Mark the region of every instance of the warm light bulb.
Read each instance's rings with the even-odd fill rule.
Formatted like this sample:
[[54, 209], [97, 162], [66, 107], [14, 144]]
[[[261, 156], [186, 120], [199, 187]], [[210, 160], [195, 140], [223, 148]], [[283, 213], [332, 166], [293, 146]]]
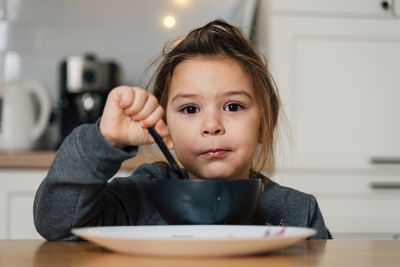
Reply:
[[176, 21], [175, 17], [171, 16], [166, 16], [163, 21], [165, 27], [167, 28], [171, 28], [175, 26], [176, 22]]

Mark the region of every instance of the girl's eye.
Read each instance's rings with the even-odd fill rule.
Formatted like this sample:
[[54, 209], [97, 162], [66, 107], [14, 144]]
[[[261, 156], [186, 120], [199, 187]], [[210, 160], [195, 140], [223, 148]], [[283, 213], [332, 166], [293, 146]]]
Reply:
[[199, 112], [200, 111], [198, 107], [191, 105], [187, 106], [186, 106], [179, 110], [182, 112], [186, 114], [194, 114]]
[[243, 110], [244, 108], [244, 106], [238, 103], [231, 103], [227, 104], [224, 108], [224, 111], [235, 112], [240, 111], [238, 110]]

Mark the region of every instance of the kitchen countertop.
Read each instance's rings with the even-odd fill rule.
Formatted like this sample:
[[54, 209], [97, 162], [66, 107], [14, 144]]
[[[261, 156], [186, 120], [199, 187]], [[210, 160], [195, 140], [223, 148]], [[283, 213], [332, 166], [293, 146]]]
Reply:
[[[55, 156], [56, 151], [28, 151], [24, 152], [9, 152], [11, 153], [1, 152], [0, 155], [0, 169], [48, 169], [50, 166]], [[165, 160], [161, 154], [162, 153], [157, 154], [149, 153], [145, 154], [144, 152], [139, 151], [138, 155], [135, 157], [125, 161], [120, 168], [123, 170], [133, 170], [138, 166], [144, 163], [152, 162], [156, 161]]]
[[42, 240], [0, 240], [0, 266], [34, 266], [38, 267], [45, 266], [93, 266], [97, 267], [110, 266], [189, 266], [227, 266], [231, 267], [242, 266], [350, 266], [399, 266], [400, 258], [400, 241], [390, 240], [305, 240], [288, 247], [276, 251], [253, 256], [216, 258], [200, 258], [156, 257], [120, 254], [109, 251], [89, 242], [84, 241], [78, 242], [50, 242]]

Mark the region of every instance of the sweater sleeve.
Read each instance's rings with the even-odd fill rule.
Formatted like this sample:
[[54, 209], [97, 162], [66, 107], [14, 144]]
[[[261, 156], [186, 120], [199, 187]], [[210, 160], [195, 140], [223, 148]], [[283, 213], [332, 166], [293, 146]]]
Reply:
[[[112, 191], [107, 191], [107, 182], [119, 169], [123, 161], [136, 155], [138, 147], [131, 147], [130, 151], [120, 150], [107, 143], [99, 133], [98, 124], [86, 124], [76, 128], [64, 141], [58, 151], [46, 177], [42, 182], [36, 193], [33, 210], [35, 227], [40, 234], [47, 240], [73, 240], [78, 239], [70, 233], [72, 228], [86, 226], [119, 224], [123, 225], [128, 223], [122, 206], [118, 199], [112, 195]], [[134, 209], [135, 203], [131, 203]]]
[[320, 210], [316, 199], [313, 195], [309, 195], [310, 199], [310, 206], [309, 211], [308, 226], [316, 230], [318, 232], [313, 236], [308, 239], [332, 239], [331, 235], [325, 225], [325, 223], [322, 214]]

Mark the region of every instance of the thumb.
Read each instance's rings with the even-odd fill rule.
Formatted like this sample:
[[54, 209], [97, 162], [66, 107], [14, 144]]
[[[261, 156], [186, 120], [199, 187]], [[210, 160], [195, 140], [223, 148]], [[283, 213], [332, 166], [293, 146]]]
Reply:
[[154, 126], [154, 127], [157, 132], [161, 137], [165, 137], [169, 136], [169, 131], [168, 127], [165, 122], [161, 119], [158, 121], [157, 121], [155, 125]]
[[161, 119], [155, 124], [155, 128], [156, 130], [160, 135], [162, 137], [164, 142], [168, 148], [168, 149], [172, 149], [174, 148], [173, 143], [171, 137], [169, 133], [169, 129], [165, 122]]

